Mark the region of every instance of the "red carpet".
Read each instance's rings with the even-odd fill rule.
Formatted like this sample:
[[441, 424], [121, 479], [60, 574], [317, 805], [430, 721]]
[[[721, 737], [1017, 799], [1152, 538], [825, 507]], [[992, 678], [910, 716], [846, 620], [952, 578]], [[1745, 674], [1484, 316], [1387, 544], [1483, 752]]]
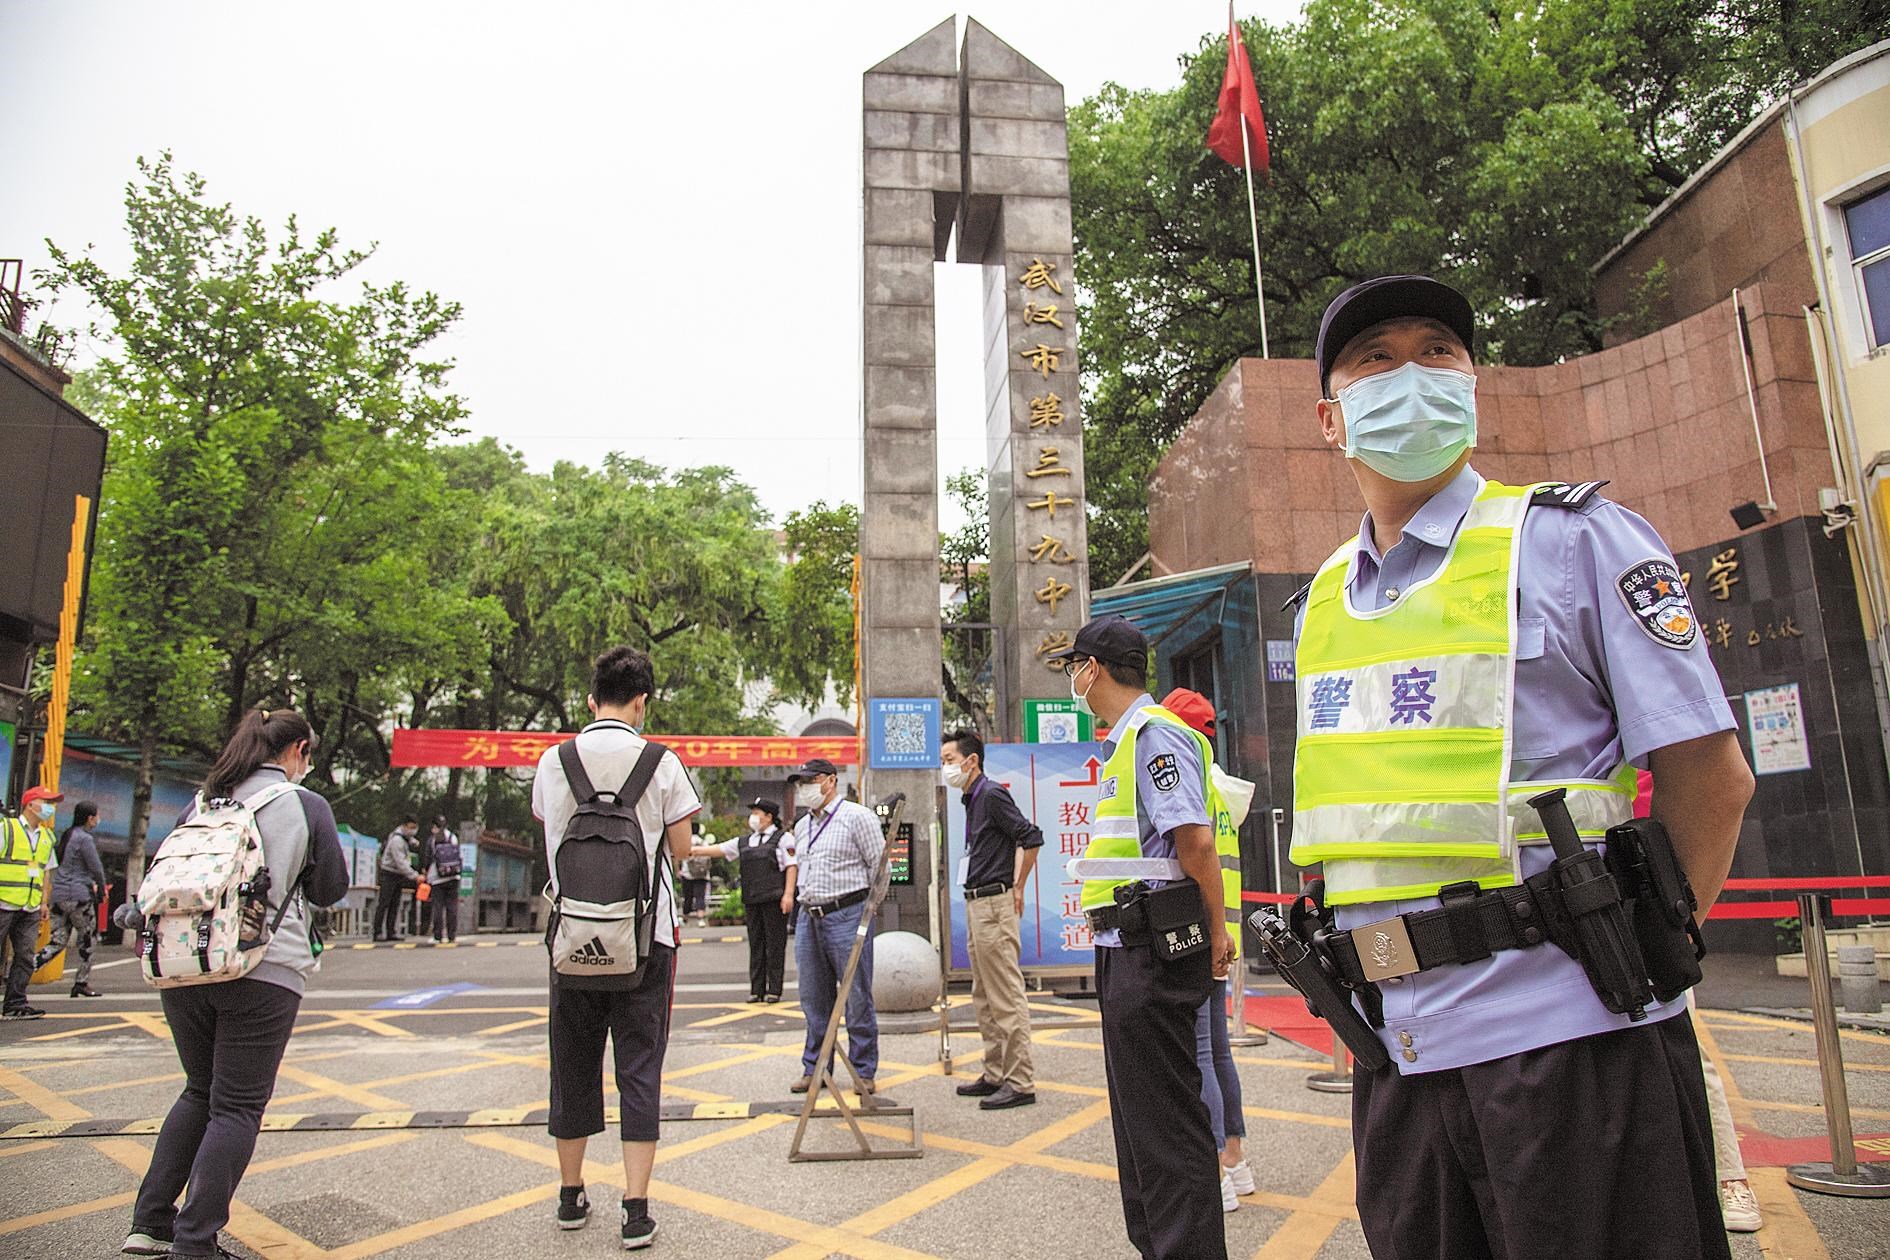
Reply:
[[[1749, 1166], [1781, 1167], [1799, 1163], [1826, 1161], [1831, 1160], [1831, 1146], [1827, 1136], [1795, 1138], [1780, 1137], [1761, 1131], [1742, 1129], [1738, 1132], [1742, 1157]], [[1855, 1136], [1856, 1158], [1859, 1162], [1890, 1162], [1890, 1134], [1860, 1134]]]
[[1304, 1000], [1294, 993], [1283, 996], [1247, 997], [1247, 1014], [1250, 1025], [1266, 1028], [1269, 1032], [1329, 1057], [1332, 1052], [1332, 1035], [1327, 1024], [1309, 1011]]

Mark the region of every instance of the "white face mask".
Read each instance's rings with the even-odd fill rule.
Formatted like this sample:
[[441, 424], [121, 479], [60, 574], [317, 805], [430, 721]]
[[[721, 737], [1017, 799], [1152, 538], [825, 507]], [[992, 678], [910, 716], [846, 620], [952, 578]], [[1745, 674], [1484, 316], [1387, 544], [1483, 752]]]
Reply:
[[962, 791], [965, 786], [968, 776], [967, 767], [962, 763], [954, 763], [943, 766], [942, 775], [945, 785], [952, 789]]
[[[1081, 713], [1094, 715], [1094, 711], [1091, 707], [1087, 697], [1087, 691], [1082, 692], [1078, 691], [1076, 674], [1071, 675], [1071, 692], [1072, 698]], [[1090, 687], [1093, 689], [1093, 679]], [[1086, 662], [1084, 668], [1088, 667]]]
[[42, 801], [35, 804], [35, 815], [39, 821], [43, 823], [52, 821], [55, 811], [55, 806]]
[[797, 804], [806, 807], [818, 806], [825, 799], [825, 794], [817, 783], [802, 783], [797, 786], [795, 797]]
[[1432, 368], [1409, 362], [1392, 371], [1363, 378], [1337, 392], [1346, 430], [1346, 454], [1386, 477], [1404, 483], [1423, 482], [1444, 472], [1476, 443], [1475, 376], [1455, 369]]
[[762, 829], [763, 825], [763, 817], [757, 813], [749, 817], [748, 824], [751, 832], [759, 833]]

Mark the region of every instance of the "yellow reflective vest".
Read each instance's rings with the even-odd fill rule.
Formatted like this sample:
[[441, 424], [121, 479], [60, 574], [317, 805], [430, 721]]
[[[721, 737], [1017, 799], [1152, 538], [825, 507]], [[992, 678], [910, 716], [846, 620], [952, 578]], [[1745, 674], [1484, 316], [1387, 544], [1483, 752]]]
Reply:
[[0, 833], [4, 833], [4, 844], [0, 846], [0, 908], [37, 910], [42, 905], [54, 851], [54, 837], [52, 831], [44, 826], [30, 827], [18, 816], [0, 817]]
[[1511, 781], [1518, 573], [1522, 525], [1535, 487], [1484, 482], [1436, 574], [1414, 584], [1383, 610], [1355, 608], [1346, 583], [1357, 536], [1328, 558], [1310, 585], [1296, 656], [1298, 710], [1291, 859], [1302, 866], [1322, 861], [1330, 905], [1431, 896], [1446, 885], [1467, 880], [1489, 889], [1519, 883], [1518, 844], [1547, 842], [1527, 797], [1557, 786], [1568, 788], [1568, 806], [1582, 835], [1596, 838], [1631, 816], [1635, 774], [1626, 764], [1604, 780]]
[[[1215, 756], [1210, 742], [1171, 711], [1153, 704], [1124, 717], [1116, 737], [1116, 747], [1101, 772], [1101, 797], [1085, 858], [1142, 858], [1138, 815], [1136, 743], [1139, 730], [1150, 721], [1165, 723], [1186, 731], [1197, 743], [1204, 777], [1203, 799], [1213, 827], [1221, 874], [1224, 916], [1237, 942], [1240, 937], [1241, 881], [1238, 833], [1229, 809], [1208, 772]], [[1092, 879], [1083, 882], [1081, 904], [1084, 910], [1114, 904], [1114, 891], [1128, 879]]]

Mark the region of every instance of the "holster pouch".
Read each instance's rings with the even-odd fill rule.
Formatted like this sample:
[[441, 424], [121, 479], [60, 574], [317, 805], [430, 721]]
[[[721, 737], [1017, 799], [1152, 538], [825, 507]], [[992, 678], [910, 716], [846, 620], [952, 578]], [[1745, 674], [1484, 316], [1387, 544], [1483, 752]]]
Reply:
[[1700, 982], [1703, 974], [1698, 962], [1706, 954], [1704, 942], [1694, 917], [1698, 902], [1663, 824], [1651, 818], [1638, 818], [1610, 829], [1606, 834], [1606, 861], [1631, 909], [1633, 932], [1639, 944], [1654, 994], [1661, 1002], [1669, 1002]]
[[1120, 910], [1120, 928], [1125, 944], [1138, 943], [1143, 933], [1159, 959], [1172, 963], [1208, 949], [1210, 943], [1201, 891], [1193, 880], [1183, 880], [1157, 889], [1139, 882], [1118, 888], [1115, 896]]

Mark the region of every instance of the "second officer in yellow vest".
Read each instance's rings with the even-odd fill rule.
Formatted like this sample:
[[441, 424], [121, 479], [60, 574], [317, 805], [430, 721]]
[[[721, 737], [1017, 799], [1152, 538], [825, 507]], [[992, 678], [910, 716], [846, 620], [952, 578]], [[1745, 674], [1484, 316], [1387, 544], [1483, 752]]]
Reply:
[[1075, 699], [1113, 729], [1091, 842], [1077, 873], [1084, 880], [1082, 902], [1094, 936], [1106, 1073], [1125, 1222], [1130, 1240], [1144, 1258], [1218, 1260], [1226, 1255], [1214, 1144], [1195, 1055], [1195, 1016], [1233, 962], [1237, 947], [1225, 921], [1207, 774], [1213, 756], [1204, 739], [1154, 702], [1147, 690], [1148, 641], [1131, 622], [1110, 615], [1085, 624], [1063, 658]]

